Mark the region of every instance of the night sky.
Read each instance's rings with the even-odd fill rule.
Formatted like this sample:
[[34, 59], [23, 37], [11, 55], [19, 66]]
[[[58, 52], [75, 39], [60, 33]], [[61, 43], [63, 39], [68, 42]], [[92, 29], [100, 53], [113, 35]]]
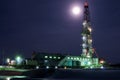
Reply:
[[[78, 16], [77, 17], [71, 14], [70, 10], [73, 5], [80, 5], [83, 10], [83, 4], [85, 0], [0, 0], [0, 57], [1, 57], [3, 53], [5, 57], [12, 57], [16, 55], [16, 54], [20, 54], [24, 56], [25, 57], [30, 57], [32, 53], [33, 50], [39, 52], [61, 53], [63, 54], [68, 53], [74, 55], [80, 55], [81, 53], [81, 46], [82, 42], [81, 37], [82, 24], [83, 20], [83, 12]], [[120, 0], [88, 0], [89, 4], [91, 18], [91, 22], [93, 30], [93, 46], [96, 50], [99, 57], [104, 58], [107, 62], [114, 63], [120, 63]]]

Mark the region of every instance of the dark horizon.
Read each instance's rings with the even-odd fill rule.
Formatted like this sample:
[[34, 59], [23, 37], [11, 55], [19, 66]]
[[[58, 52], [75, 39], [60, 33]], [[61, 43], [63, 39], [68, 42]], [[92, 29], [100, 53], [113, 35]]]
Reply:
[[[60, 53], [64, 54], [65, 53], [69, 53], [75, 55], [80, 55], [81, 53], [81, 46], [82, 42], [81, 37], [82, 24], [83, 20], [83, 12], [79, 17], [75, 17], [71, 15], [70, 10], [71, 6], [75, 4], [79, 4], [82, 8], [83, 10], [83, 5], [85, 1], [86, 0], [34, 0], [36, 1], [30, 0], [22, 0], [18, 1], [14, 0], [10, 1], [11, 0], [1, 0], [0, 3], [0, 38], [1, 36], [0, 43], [0, 55], [1, 57], [3, 52], [5, 57], [13, 57], [18, 54], [19, 56], [19, 54], [26, 57], [30, 57], [33, 51], [41, 52]], [[93, 39], [93, 46], [96, 50], [96, 51], [100, 58], [104, 58], [107, 62], [114, 63], [120, 63], [120, 52], [119, 48], [120, 42], [120, 21], [119, 23], [120, 15], [120, 4], [119, 6], [120, 1], [116, 0], [88, 0], [90, 9], [91, 20], [91, 24], [93, 29], [92, 37]]]

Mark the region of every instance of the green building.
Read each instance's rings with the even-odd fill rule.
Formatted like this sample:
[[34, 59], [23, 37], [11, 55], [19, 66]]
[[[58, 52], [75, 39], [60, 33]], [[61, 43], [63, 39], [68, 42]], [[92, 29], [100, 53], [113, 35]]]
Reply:
[[33, 52], [32, 57], [30, 58], [25, 59], [23, 62], [24, 66], [28, 68], [58, 68], [58, 64], [59, 64], [61, 60], [65, 58], [65, 55], [63, 55], [59, 53], [52, 53], [38, 52]]

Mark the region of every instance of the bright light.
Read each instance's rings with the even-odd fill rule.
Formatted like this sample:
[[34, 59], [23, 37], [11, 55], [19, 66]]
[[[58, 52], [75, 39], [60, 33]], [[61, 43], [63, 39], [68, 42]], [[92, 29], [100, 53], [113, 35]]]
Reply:
[[100, 63], [103, 64], [104, 64], [104, 60], [100, 60]]
[[67, 69], [66, 65], [64, 68], [65, 69]]
[[84, 35], [82, 38], [85, 42], [86, 38]]
[[90, 68], [93, 69], [92, 65]]
[[48, 56], [45, 56], [45, 58], [48, 58]]
[[87, 50], [85, 49], [83, 49], [83, 53], [87, 53]]
[[88, 65], [91, 65], [91, 62], [88, 62]]
[[8, 77], [7, 76], [6, 80], [10, 80], [12, 78]]
[[79, 58], [76, 59], [79, 60]]
[[86, 48], [88, 46], [86, 44], [82, 44], [83, 48]]
[[36, 69], [39, 69], [39, 66], [36, 66]]
[[89, 38], [88, 43], [92, 43], [92, 39], [90, 39]]
[[57, 58], [60, 59], [60, 57]]
[[19, 56], [15, 59], [18, 61], [22, 58]]
[[46, 66], [46, 69], [49, 69], [49, 66]]
[[11, 60], [10, 64], [13, 65], [15, 65], [16, 61], [15, 60]]
[[89, 26], [88, 30], [91, 32], [92, 30]]
[[67, 58], [70, 59], [70, 57]]
[[75, 15], [77, 15], [81, 13], [81, 11], [80, 7], [76, 6], [74, 8], [73, 6], [72, 13]]
[[56, 59], [55, 55], [54, 58], [55, 59]]
[[10, 62], [10, 58], [6, 58], [8, 59], [6, 60], [9, 65]]
[[83, 25], [84, 27], [87, 23], [85, 20], [83, 23]]
[[16, 59], [17, 64], [20, 64], [22, 62], [22, 58], [19, 56], [17, 56]]
[[73, 57], [70, 58], [73, 59]]
[[88, 55], [86, 56], [89, 58], [92, 56]]
[[103, 65], [102, 67], [101, 65], [101, 69], [104, 69]]
[[51, 58], [52, 58], [52, 56], [48, 57]]
[[55, 66], [55, 70], [56, 69], [59, 67]]
[[76, 58], [73, 59], [76, 60]]

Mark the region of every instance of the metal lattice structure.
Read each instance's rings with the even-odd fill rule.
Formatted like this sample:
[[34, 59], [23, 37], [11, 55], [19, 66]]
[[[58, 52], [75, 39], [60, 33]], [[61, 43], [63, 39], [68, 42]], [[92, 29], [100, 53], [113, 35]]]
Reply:
[[83, 25], [82, 38], [83, 43], [82, 44], [82, 55], [80, 56], [85, 57], [91, 58], [93, 53], [94, 53], [94, 51], [92, 47], [92, 30], [91, 26], [90, 19], [89, 9], [88, 2], [85, 2], [84, 7], [84, 18]]
[[91, 27], [90, 16], [88, 3], [87, 0], [84, 4], [84, 14], [83, 25], [83, 29], [81, 34], [82, 36], [82, 51], [81, 56], [71, 56], [69, 55], [67, 56], [63, 59], [61, 61], [58, 65], [58, 66], [62, 66], [63, 68], [63, 65], [66, 69], [66, 67], [75, 68], [99, 68], [103, 66], [103, 65], [99, 63], [99, 58], [95, 58], [93, 57], [93, 53], [95, 53], [95, 51], [92, 46], [92, 29]]

